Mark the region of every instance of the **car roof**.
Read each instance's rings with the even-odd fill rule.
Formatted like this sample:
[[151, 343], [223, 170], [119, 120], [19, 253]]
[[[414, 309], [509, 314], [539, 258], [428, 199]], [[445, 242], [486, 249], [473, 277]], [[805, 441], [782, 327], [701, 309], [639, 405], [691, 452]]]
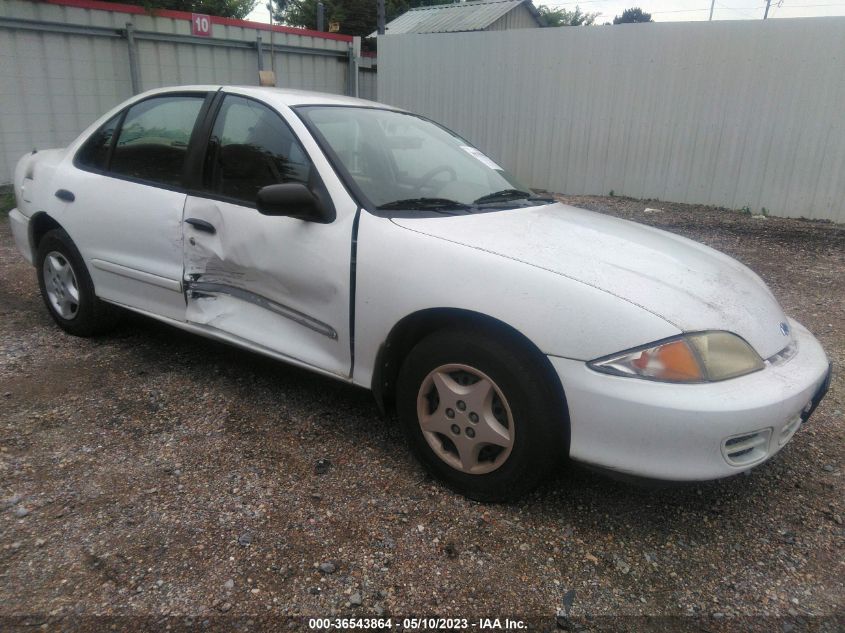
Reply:
[[157, 94], [165, 94], [169, 92], [200, 91], [208, 92], [222, 90], [226, 92], [254, 97], [272, 104], [290, 107], [302, 105], [343, 105], [363, 107], [375, 107], [387, 109], [398, 109], [381, 103], [342, 95], [302, 90], [272, 87], [245, 86], [229, 85], [182, 85], [150, 90], [145, 92], [143, 96], [149, 96]]

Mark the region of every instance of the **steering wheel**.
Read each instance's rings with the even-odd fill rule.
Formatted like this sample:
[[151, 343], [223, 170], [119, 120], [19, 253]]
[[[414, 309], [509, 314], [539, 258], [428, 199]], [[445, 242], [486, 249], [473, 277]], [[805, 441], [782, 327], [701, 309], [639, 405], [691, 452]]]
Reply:
[[434, 177], [441, 173], [448, 173], [450, 177], [449, 183], [457, 180], [457, 175], [455, 171], [451, 166], [445, 165], [441, 165], [430, 170], [420, 177], [417, 189], [420, 190], [431, 186], [430, 184]]

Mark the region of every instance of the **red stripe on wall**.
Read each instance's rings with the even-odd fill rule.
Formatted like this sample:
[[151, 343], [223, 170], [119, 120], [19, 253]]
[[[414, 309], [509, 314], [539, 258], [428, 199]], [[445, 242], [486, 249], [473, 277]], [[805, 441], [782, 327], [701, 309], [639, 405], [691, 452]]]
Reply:
[[[186, 20], [191, 20], [192, 13], [165, 9], [153, 9], [149, 13], [141, 6], [91, 0], [41, 0], [49, 4], [77, 8], [108, 11], [142, 15], [147, 14], [157, 17]], [[352, 42], [352, 36], [283, 26], [216, 16], [211, 16], [212, 23], [217, 24], [262, 30], [304, 36], [348, 42]]]

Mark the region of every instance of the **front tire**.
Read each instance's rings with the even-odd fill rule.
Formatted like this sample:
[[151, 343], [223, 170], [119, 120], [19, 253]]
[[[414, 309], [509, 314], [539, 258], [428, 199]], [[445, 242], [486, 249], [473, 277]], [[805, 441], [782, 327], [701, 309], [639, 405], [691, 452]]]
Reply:
[[535, 487], [548, 473], [556, 460], [563, 459], [566, 413], [534, 355], [517, 344], [473, 331], [440, 331], [430, 335], [416, 345], [405, 360], [399, 374], [397, 388], [397, 411], [412, 451], [432, 474], [458, 492], [480, 501], [509, 501], [522, 496]]
[[95, 294], [92, 281], [80, 253], [66, 232], [61, 229], [54, 229], [45, 234], [38, 244], [36, 256], [36, 267], [41, 295], [48, 310], [56, 323], [64, 330], [76, 336], [87, 337], [102, 333], [113, 327], [117, 319], [116, 309], [100, 300]]

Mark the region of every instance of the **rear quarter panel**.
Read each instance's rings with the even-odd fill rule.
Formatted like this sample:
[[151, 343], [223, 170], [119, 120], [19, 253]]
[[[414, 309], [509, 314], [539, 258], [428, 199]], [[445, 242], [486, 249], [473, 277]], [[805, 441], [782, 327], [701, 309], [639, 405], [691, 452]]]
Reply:
[[54, 197], [55, 190], [53, 186], [57, 169], [59, 169], [66, 155], [66, 149], [50, 149], [24, 155], [17, 163], [14, 176], [14, 185], [18, 209], [25, 217], [30, 218], [38, 212], [46, 212], [51, 213], [56, 210], [59, 200]]

